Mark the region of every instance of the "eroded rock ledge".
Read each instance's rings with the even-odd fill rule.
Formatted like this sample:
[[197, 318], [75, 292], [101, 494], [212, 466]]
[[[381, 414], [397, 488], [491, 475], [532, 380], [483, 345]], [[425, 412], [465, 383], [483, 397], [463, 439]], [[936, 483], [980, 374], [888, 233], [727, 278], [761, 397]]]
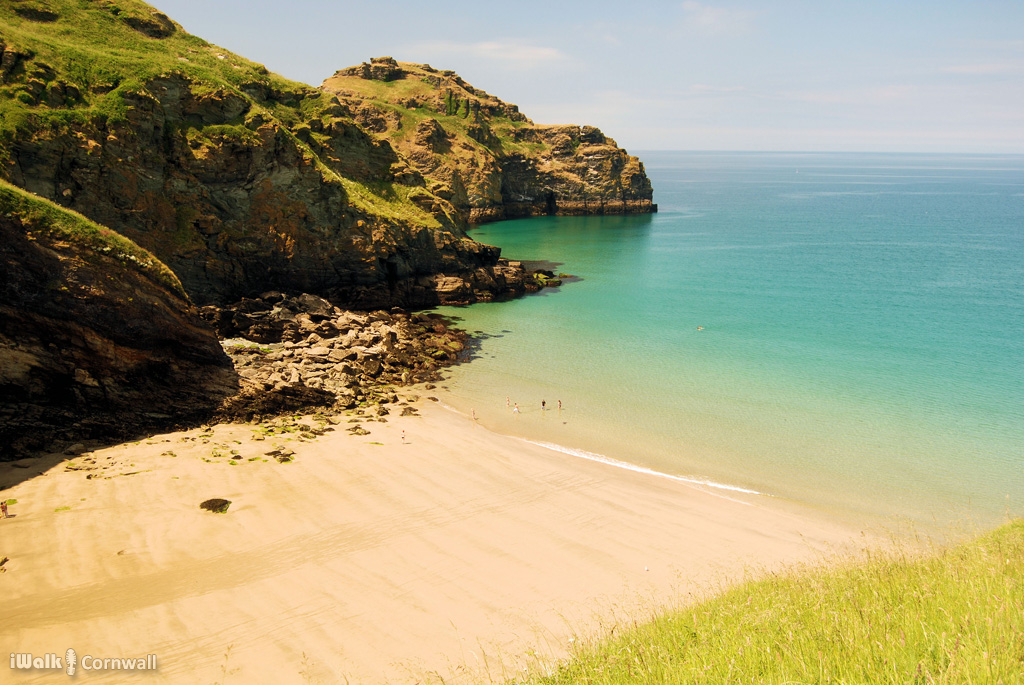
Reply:
[[416, 276], [398, 276], [398, 268], [390, 269], [387, 262], [384, 267], [389, 270], [389, 278], [382, 282], [333, 288], [327, 292], [330, 299], [352, 309], [369, 310], [400, 306], [411, 309], [442, 305], [458, 305], [514, 298], [538, 289], [533, 273], [525, 268], [522, 263], [497, 257], [498, 250], [494, 248], [495, 264], [449, 273], [440, 273]]

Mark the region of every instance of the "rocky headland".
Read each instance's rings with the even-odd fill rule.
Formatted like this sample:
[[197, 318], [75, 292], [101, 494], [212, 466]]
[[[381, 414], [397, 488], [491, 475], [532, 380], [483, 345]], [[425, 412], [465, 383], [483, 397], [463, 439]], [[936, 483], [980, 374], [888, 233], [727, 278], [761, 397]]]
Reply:
[[452, 204], [461, 220], [472, 223], [527, 216], [644, 213], [656, 212], [652, 188], [641, 161], [625, 152], [596, 127], [572, 125], [549, 126], [533, 124], [517, 107], [470, 85], [453, 71], [381, 57], [337, 72], [320, 86], [324, 91], [337, 95], [361, 125], [378, 139], [389, 141], [426, 180], [426, 188]]
[[[408, 309], [521, 295], [559, 280], [501, 258], [499, 248], [478, 243], [465, 233], [470, 222], [529, 215], [655, 211], [643, 165], [593, 127], [534, 125], [515, 107], [469, 85], [452, 72], [382, 58], [339, 72], [319, 88], [286, 80], [262, 66], [189, 34], [167, 16], [138, 0], [17, 0], [0, 6], [0, 179], [4, 180], [0, 273], [3, 319], [0, 323], [0, 459], [82, 439], [123, 438], [138, 430], [289, 410], [298, 403], [335, 408], [388, 396], [382, 387], [425, 379], [461, 349], [460, 335]], [[222, 347], [217, 335], [253, 342]]]

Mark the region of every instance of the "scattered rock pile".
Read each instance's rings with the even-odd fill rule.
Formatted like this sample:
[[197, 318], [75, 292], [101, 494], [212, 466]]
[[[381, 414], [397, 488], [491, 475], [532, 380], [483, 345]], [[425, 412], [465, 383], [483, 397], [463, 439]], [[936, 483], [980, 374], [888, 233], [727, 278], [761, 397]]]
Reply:
[[377, 414], [389, 413], [385, 405], [399, 402], [392, 387], [439, 379], [438, 368], [455, 362], [466, 347], [467, 334], [449, 328], [441, 316], [429, 314], [412, 314], [400, 309], [360, 313], [341, 310], [324, 299], [307, 293], [291, 298], [275, 291], [225, 307], [204, 307], [201, 315], [215, 326], [240, 378], [242, 390], [222, 405], [219, 420], [249, 421], [310, 407], [321, 407], [337, 411], [365, 404], [377, 404]]

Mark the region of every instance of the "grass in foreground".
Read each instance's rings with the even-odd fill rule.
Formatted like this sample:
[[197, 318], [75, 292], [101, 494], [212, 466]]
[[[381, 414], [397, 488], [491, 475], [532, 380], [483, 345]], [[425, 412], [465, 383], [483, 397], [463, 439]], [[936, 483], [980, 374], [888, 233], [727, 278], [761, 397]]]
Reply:
[[831, 569], [800, 568], [743, 585], [716, 598], [684, 610], [664, 614], [608, 640], [579, 646], [568, 661], [525, 682], [541, 684], [587, 683], [1024, 683], [1024, 520], [1018, 520], [982, 537], [927, 557], [873, 555], [866, 560]]

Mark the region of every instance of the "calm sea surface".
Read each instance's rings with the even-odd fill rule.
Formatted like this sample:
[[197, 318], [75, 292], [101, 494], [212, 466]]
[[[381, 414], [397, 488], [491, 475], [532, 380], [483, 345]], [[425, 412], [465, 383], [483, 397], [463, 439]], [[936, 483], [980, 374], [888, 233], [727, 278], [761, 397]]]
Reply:
[[[444, 401], [477, 416], [487, 428], [560, 447], [570, 459], [572, 455], [615, 460], [677, 476], [806, 503], [857, 519], [888, 517], [942, 525], [967, 518], [987, 525], [1024, 511], [1024, 157], [852, 154], [656, 153], [642, 153], [661, 212], [641, 217], [538, 218], [484, 225], [471, 234], [513, 259], [550, 260], [582, 280], [516, 301], [439, 309], [477, 336], [472, 362], [451, 370]], [[517, 415], [506, 407], [506, 397], [521, 408]]]

